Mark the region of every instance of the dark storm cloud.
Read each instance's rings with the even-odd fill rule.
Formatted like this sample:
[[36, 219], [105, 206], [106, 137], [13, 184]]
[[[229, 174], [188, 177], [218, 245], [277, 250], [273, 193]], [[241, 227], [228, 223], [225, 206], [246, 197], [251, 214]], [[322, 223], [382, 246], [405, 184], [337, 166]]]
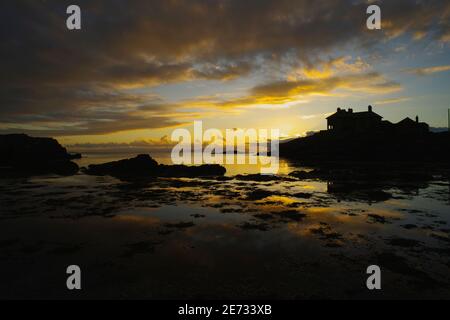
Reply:
[[[65, 23], [67, 6], [73, 1], [3, 1], [0, 13], [2, 36], [0, 56], [1, 65], [0, 88], [0, 123], [31, 123], [68, 122], [60, 125], [72, 128], [67, 132], [104, 133], [120, 130], [169, 126], [176, 124], [172, 108], [161, 102], [155, 103], [147, 97], [130, 95], [123, 89], [197, 79], [227, 80], [250, 74], [268, 63], [290, 54], [306, 63], [321, 53], [353, 43], [361, 47], [370, 47], [383, 38], [409, 33], [416, 37], [429, 33], [438, 40], [448, 42], [450, 7], [447, 1], [381, 1], [384, 32], [367, 32], [365, 25], [367, 1], [291, 0], [232, 0], [216, 1], [194, 0], [126, 1], [75, 1], [82, 9], [82, 31], [67, 31]], [[154, 107], [152, 115], [157, 121], [138, 121], [143, 115], [135, 111], [147, 103]], [[271, 90], [282, 90], [286, 87], [298, 87], [303, 83], [287, 83]], [[314, 84], [320, 89], [330, 83]], [[267, 89], [275, 84], [260, 87]]]

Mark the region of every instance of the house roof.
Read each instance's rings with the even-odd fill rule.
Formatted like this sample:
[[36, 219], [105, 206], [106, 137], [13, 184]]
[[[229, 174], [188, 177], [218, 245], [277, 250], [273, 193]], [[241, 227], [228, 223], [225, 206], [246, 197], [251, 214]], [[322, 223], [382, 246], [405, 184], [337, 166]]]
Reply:
[[339, 111], [338, 111], [326, 118], [327, 119], [344, 118], [348, 118], [357, 119], [373, 117], [374, 118], [382, 119], [383, 117], [372, 111], [354, 112], [350, 112], [345, 110], [341, 110]]
[[416, 124], [416, 122], [410, 118], [408, 117], [405, 118], [397, 123], [398, 124], [414, 125]]
[[428, 126], [428, 124], [423, 122], [417, 122], [408, 117], [405, 118], [399, 122], [394, 125], [407, 126], [411, 126], [409, 127], [416, 126], [420, 126], [425, 127], [423, 126]]

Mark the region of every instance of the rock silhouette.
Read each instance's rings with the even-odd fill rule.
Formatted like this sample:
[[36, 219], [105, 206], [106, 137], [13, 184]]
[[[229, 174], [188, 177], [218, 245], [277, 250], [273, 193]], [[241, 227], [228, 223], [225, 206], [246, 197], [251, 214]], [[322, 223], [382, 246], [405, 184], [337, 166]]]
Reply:
[[75, 157], [81, 157], [77, 154], [69, 154], [65, 148], [59, 144], [57, 140], [50, 138], [31, 137], [24, 134], [10, 134], [6, 135], [0, 135], [0, 164], [3, 173], [38, 174], [54, 173], [64, 175], [71, 175], [77, 173], [79, 169], [76, 163], [69, 161]]
[[108, 175], [122, 179], [132, 179], [158, 177], [190, 177], [213, 176], [223, 176], [227, 172], [225, 168], [219, 165], [203, 165], [197, 166], [175, 165], [167, 165], [159, 164], [147, 154], [141, 154], [134, 158], [121, 160], [102, 164], [90, 165], [84, 172], [91, 175]]

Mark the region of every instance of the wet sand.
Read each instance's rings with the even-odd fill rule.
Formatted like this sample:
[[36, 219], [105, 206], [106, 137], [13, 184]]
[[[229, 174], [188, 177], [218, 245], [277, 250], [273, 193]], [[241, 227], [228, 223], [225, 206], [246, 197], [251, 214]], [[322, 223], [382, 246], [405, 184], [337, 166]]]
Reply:
[[[156, 179], [151, 181], [127, 182], [108, 177], [94, 177], [81, 174], [70, 177], [53, 176], [0, 180], [0, 260], [2, 276], [0, 298], [145, 298], [158, 299], [219, 298], [223, 299], [258, 298], [292, 299], [339, 298], [349, 299], [366, 298], [450, 298], [450, 213], [449, 181], [439, 176], [425, 182], [386, 183], [373, 189], [362, 188], [355, 182], [347, 182], [357, 188], [342, 187], [321, 179], [302, 179], [282, 174], [269, 179], [256, 176], [235, 176], [217, 179]], [[382, 268], [382, 291], [369, 291], [366, 287], [366, 267], [376, 263]], [[80, 265], [82, 272], [82, 291], [66, 290], [66, 267], [72, 264]]]

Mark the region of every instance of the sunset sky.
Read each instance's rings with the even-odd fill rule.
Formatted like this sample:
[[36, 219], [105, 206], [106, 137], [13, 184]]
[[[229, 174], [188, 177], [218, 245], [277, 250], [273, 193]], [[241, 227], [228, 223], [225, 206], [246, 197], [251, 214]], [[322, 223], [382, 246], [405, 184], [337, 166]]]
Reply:
[[[447, 110], [450, 106], [450, 2], [433, 0], [366, 1], [242, 0], [211, 1], [181, 0], [147, 1], [45, 1], [5, 0], [0, 8], [2, 41], [0, 45], [1, 69], [0, 133], [26, 133], [31, 135], [56, 137], [62, 144], [107, 143], [128, 143], [138, 141], [154, 141], [164, 143], [175, 127], [191, 127], [193, 120], [203, 120], [205, 127], [225, 128], [279, 128], [283, 136], [291, 137], [326, 128], [324, 117], [341, 107], [365, 110], [369, 104], [386, 119], [395, 122], [407, 116], [418, 116], [433, 127], [447, 127]], [[70, 32], [66, 27], [66, 7], [71, 4], [80, 5], [82, 12], [82, 30]], [[366, 9], [369, 3], [380, 4], [382, 15], [382, 30], [366, 30]]]

